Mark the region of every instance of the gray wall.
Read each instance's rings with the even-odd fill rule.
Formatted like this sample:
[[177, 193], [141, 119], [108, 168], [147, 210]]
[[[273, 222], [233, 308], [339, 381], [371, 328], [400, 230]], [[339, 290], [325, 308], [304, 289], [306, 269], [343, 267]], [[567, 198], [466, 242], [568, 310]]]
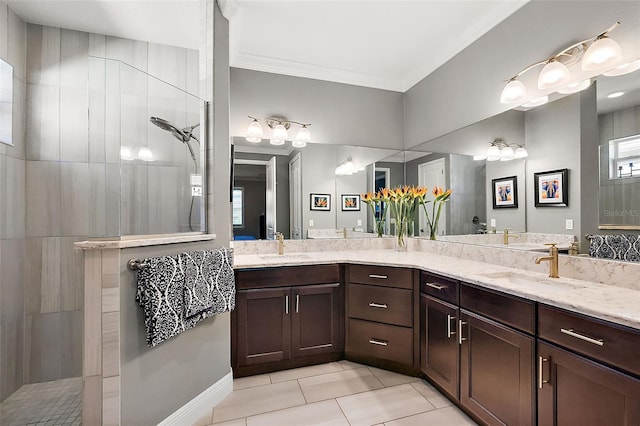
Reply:
[[[306, 238], [309, 227], [309, 219], [314, 221], [313, 228], [321, 229], [336, 228], [336, 208], [339, 208], [339, 202], [337, 201], [335, 187], [335, 166], [337, 166], [337, 161], [335, 150], [329, 146], [318, 144], [310, 144], [301, 151], [302, 210], [302, 236]], [[325, 194], [329, 194], [331, 197], [330, 211], [314, 211], [310, 210], [310, 193]]]
[[[336, 228], [341, 230], [344, 226], [348, 229], [361, 228], [365, 231], [367, 224], [367, 209], [371, 209], [365, 203], [361, 203], [359, 211], [342, 211], [342, 195], [354, 194], [359, 195], [366, 192], [366, 175], [365, 170], [352, 175], [344, 176], [335, 176], [336, 194]], [[360, 225], [357, 224], [360, 219]]]
[[[487, 223], [487, 230], [492, 231], [491, 223], [491, 219], [495, 219], [496, 223], [495, 228], [497, 232], [503, 232], [505, 228], [515, 232], [535, 232], [530, 229], [527, 229], [526, 214], [528, 206], [528, 202], [527, 198], [532, 199], [528, 192], [526, 182], [532, 180], [532, 176], [526, 173], [526, 160], [513, 160], [505, 162], [498, 161], [486, 162], [486, 206], [487, 216], [486, 221], [481, 221]], [[518, 208], [493, 208], [493, 195], [492, 180], [499, 178], [509, 177], [516, 176], [517, 180], [517, 184]], [[540, 232], [551, 232], [549, 231], [537, 231]], [[524, 134], [524, 125], [522, 129]]]
[[0, 2], [0, 58], [13, 66], [13, 113], [12, 122], [14, 147], [0, 143], [0, 330], [0, 401], [4, 400], [24, 383], [24, 295], [26, 231], [25, 223], [25, 142], [26, 96], [26, 25], [4, 2]]
[[[246, 115], [264, 118], [272, 116], [284, 116], [289, 119], [313, 124], [310, 128], [314, 142], [330, 144], [351, 145], [403, 149], [403, 93], [310, 79], [232, 68], [231, 73], [231, 135], [244, 137], [250, 121]], [[297, 131], [298, 126], [292, 126], [291, 132]], [[270, 130], [265, 128], [267, 135]]]

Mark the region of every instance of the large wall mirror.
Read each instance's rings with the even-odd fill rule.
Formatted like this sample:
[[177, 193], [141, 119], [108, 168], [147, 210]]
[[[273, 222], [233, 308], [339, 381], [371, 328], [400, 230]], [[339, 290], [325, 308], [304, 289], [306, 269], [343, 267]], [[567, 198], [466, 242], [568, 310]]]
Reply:
[[11, 145], [13, 145], [12, 138], [13, 106], [13, 67], [2, 59], [0, 59], [0, 143]]

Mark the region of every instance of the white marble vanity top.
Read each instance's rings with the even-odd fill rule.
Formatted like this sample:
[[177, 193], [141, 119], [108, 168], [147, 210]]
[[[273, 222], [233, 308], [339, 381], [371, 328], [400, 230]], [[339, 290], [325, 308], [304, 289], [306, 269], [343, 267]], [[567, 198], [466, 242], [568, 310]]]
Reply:
[[399, 252], [387, 249], [378, 250], [357, 250], [286, 253], [282, 256], [275, 254], [239, 254], [234, 257], [234, 265], [236, 269], [260, 267], [294, 266], [315, 264], [352, 263], [416, 268], [446, 276], [561, 308], [624, 325], [640, 330], [640, 291], [588, 281], [562, 277], [562, 265], [560, 271], [561, 279], [550, 279], [546, 274], [448, 256], [419, 251]]

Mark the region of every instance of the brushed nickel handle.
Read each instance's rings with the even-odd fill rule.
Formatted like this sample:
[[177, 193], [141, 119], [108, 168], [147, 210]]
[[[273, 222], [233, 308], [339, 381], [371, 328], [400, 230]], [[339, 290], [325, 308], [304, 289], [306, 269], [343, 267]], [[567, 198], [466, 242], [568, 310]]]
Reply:
[[587, 336], [576, 332], [572, 329], [567, 329], [561, 328], [561, 332], [568, 335], [593, 344], [600, 346], [604, 346], [604, 340], [602, 339], [598, 339]]
[[544, 356], [539, 356], [538, 359], [538, 388], [542, 390], [544, 383], [549, 383], [549, 380], [544, 380], [543, 377], [543, 363], [549, 361], [549, 359], [545, 358], [542, 357]]
[[456, 334], [455, 330], [453, 331], [452, 332], [451, 321], [453, 318], [455, 321], [455, 317], [448, 314], [447, 317], [447, 338], [451, 338], [451, 336]]
[[295, 312], [298, 313], [299, 311], [299, 294], [296, 294], [296, 305]]
[[382, 308], [387, 309], [388, 308], [387, 304], [380, 304], [373, 302], [372, 302], [367, 305], [370, 307], [378, 308]]
[[467, 338], [463, 338], [463, 332], [462, 327], [468, 323], [461, 320], [458, 320], [458, 342], [461, 346], [463, 341], [467, 340]]
[[388, 279], [388, 277], [387, 275], [369, 274], [369, 278], [384, 279]]
[[373, 338], [372, 337], [369, 341], [370, 344], [373, 344], [383, 346], [387, 346], [388, 344], [388, 342], [386, 341], [380, 340]]
[[443, 290], [447, 288], [447, 286], [438, 285], [434, 283], [426, 282], [425, 285], [432, 288], [439, 290]]
[[285, 295], [285, 314], [289, 315], [289, 296], [287, 295]]

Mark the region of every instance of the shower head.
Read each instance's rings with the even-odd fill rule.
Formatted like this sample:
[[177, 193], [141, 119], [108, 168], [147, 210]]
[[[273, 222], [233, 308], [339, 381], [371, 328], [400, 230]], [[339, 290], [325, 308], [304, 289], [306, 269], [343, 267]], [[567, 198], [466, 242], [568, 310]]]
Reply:
[[171, 132], [176, 138], [182, 142], [187, 142], [190, 138], [190, 132], [188, 136], [184, 131], [179, 129], [168, 121], [158, 117], [150, 117], [150, 122], [157, 126], [163, 130]]

